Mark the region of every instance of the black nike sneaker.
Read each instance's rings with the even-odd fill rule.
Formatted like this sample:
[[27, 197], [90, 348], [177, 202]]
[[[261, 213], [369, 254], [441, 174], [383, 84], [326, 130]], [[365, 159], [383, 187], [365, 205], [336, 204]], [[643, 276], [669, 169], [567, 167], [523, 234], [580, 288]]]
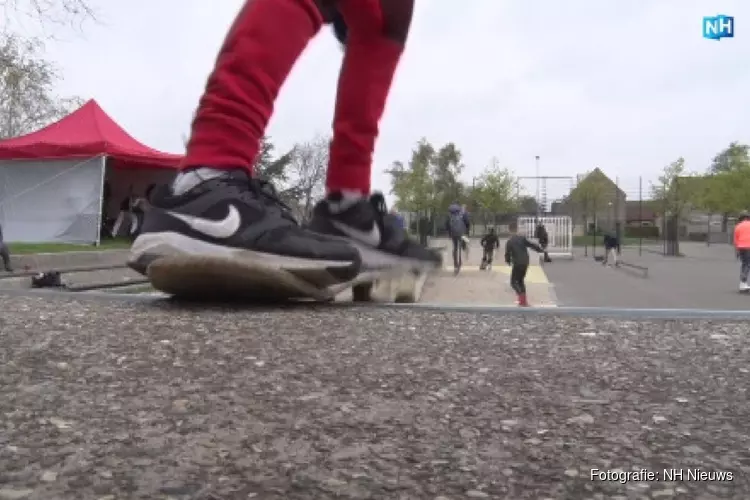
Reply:
[[343, 237], [347, 239], [360, 250], [363, 271], [373, 271], [397, 268], [418, 272], [431, 270], [442, 266], [442, 256], [437, 250], [428, 248], [410, 238], [398, 217], [388, 213], [384, 197], [381, 193], [373, 193], [369, 199], [363, 198], [340, 210], [341, 202], [341, 195], [333, 194], [315, 206], [309, 228], [320, 233]]
[[300, 227], [288, 206], [282, 202], [271, 184], [250, 177], [242, 170], [217, 171], [206, 169], [198, 169], [180, 175], [173, 186], [163, 188], [152, 195], [151, 206], [144, 217], [142, 229], [132, 245], [129, 266], [148, 277], [155, 288], [173, 295], [208, 297], [227, 294], [273, 299], [277, 298], [318, 297], [313, 292], [352, 280], [359, 274], [361, 261], [358, 251], [347, 242], [339, 238], [319, 234]]

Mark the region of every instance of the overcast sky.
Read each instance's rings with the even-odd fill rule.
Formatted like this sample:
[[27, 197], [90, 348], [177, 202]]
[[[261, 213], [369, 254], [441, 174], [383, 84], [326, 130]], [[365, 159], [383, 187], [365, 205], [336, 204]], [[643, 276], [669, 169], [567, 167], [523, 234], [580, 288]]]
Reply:
[[[388, 179], [382, 172], [393, 160], [407, 160], [416, 141], [424, 136], [437, 146], [453, 140], [464, 153], [467, 183], [495, 157], [519, 175], [534, 175], [534, 156], [540, 155], [541, 175], [574, 175], [599, 166], [612, 178], [618, 176], [629, 197], [637, 193], [639, 174], [653, 180], [664, 165], [683, 155], [690, 169], [705, 170], [714, 154], [734, 140], [750, 142], [750, 26], [750, 2], [738, 0], [630, 0], [626, 1], [560, 0], [418, 0], [410, 43], [398, 73], [377, 146], [373, 187], [389, 191]], [[48, 55], [59, 64], [65, 77], [59, 92], [94, 98], [134, 136], [155, 148], [177, 152], [223, 36], [242, 2], [238, 0], [131, 0], [123, 2], [96, 0], [101, 25], [87, 24], [81, 36], [68, 35], [48, 47]], [[283, 90], [268, 133], [281, 148], [329, 132], [341, 53], [327, 30], [312, 43]], [[734, 15], [737, 20], [736, 38], [717, 42], [701, 38], [702, 17], [717, 14]]]

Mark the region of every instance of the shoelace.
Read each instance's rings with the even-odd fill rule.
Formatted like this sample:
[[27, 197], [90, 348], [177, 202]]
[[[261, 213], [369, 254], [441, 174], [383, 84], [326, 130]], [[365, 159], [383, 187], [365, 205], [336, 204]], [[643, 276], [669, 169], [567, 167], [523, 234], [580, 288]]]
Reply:
[[287, 203], [283, 201], [275, 187], [271, 182], [266, 180], [233, 175], [231, 173], [223, 177], [224, 182], [237, 185], [242, 188], [247, 189], [261, 199], [266, 206], [278, 208], [282, 217], [297, 224], [299, 224], [291, 208]]
[[277, 207], [281, 209], [281, 216], [296, 223], [298, 222], [292, 211], [292, 209], [287, 203], [283, 201], [274, 185], [269, 181], [258, 179], [250, 179], [248, 183], [251, 191], [260, 196], [267, 205]]

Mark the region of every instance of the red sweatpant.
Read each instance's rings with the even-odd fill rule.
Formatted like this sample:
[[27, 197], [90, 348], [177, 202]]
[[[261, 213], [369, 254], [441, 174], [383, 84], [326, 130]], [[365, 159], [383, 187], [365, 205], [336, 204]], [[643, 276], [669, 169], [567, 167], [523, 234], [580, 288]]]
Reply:
[[227, 36], [198, 107], [183, 167], [206, 166], [221, 168], [245, 168], [251, 170], [280, 89], [296, 61], [311, 39], [320, 29], [324, 21], [320, 8], [335, 6], [345, 19], [349, 29], [346, 51], [339, 80], [327, 182], [328, 191], [348, 190], [369, 194], [372, 158], [380, 121], [409, 28], [414, 0], [316, 0], [252, 0], [247, 0]]

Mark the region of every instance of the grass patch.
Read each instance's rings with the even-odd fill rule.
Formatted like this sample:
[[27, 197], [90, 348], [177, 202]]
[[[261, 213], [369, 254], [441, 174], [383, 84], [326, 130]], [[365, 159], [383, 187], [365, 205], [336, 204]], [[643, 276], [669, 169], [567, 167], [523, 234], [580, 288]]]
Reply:
[[71, 252], [92, 251], [122, 249], [126, 249], [130, 247], [131, 243], [128, 239], [109, 239], [101, 241], [100, 246], [80, 244], [58, 243], [36, 243], [14, 242], [7, 242], [11, 255], [19, 255], [43, 253], [60, 253]]

